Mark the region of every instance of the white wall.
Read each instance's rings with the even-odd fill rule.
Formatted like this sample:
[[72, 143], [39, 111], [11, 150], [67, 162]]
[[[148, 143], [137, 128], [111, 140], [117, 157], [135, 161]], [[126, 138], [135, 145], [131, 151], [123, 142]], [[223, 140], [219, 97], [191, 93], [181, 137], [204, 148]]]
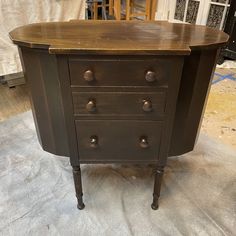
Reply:
[[174, 15], [175, 6], [176, 4], [176, 0], [158, 0], [156, 16], [155, 19], [158, 20], [167, 20], [173, 18], [172, 15]]

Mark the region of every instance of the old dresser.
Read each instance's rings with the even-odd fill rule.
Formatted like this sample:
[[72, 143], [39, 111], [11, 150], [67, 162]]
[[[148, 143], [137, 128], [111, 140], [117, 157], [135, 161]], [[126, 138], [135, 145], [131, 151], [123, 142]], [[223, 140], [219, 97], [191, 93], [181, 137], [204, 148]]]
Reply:
[[200, 26], [162, 22], [151, 22], [89, 21], [65, 22], [33, 24], [21, 27], [10, 32], [10, 36], [13, 42], [18, 45], [24, 72], [31, 92], [32, 108], [38, 136], [41, 145], [44, 150], [56, 154], [70, 157], [79, 209], [84, 209], [81, 180], [80, 163], [154, 163], [156, 167], [152, 208], [157, 209], [163, 172], [168, 156], [182, 154], [192, 150], [197, 136], [201, 119], [219, 48], [226, 43], [228, 37], [225, 33], [212, 29]]

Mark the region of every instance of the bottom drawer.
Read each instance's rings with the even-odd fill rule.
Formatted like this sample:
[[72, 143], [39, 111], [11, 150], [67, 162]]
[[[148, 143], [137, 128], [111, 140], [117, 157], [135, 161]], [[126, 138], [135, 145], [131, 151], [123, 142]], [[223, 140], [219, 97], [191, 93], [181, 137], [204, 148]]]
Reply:
[[85, 121], [83, 120], [76, 120], [76, 126], [80, 161], [83, 163], [90, 162], [125, 162], [156, 161], [158, 157], [160, 144], [162, 122], [158, 121], [146, 121], [104, 120], [100, 121], [90, 120]]

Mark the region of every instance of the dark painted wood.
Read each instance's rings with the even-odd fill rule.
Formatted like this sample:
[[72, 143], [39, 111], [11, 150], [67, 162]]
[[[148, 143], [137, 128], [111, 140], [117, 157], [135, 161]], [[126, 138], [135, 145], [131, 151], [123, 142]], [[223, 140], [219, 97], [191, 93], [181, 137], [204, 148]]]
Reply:
[[77, 142], [77, 138], [74, 119], [73, 114], [73, 109], [72, 94], [70, 88], [70, 78], [67, 60], [67, 56], [66, 56], [61, 55], [57, 56], [57, 62], [59, 78], [59, 84], [61, 92], [63, 111], [64, 109], [65, 120], [65, 124], [69, 146], [69, 153], [70, 161], [72, 166], [79, 166], [80, 162], [79, 161], [79, 154]]
[[83, 55], [93, 54], [130, 55], [162, 55], [166, 54], [173, 55], [189, 55], [191, 50], [210, 48], [216, 48], [225, 44], [228, 38], [227, 34], [214, 29], [203, 26], [199, 26], [188, 24], [176, 24], [165, 21], [86, 21], [83, 20], [74, 22], [61, 22], [39, 23], [20, 27], [10, 32], [10, 36], [14, 43], [23, 46], [34, 48], [40, 48], [49, 49], [50, 53], [65, 54], [85, 54]]
[[203, 117], [205, 106], [210, 88], [216, 64], [218, 52], [217, 50], [206, 50], [200, 51], [193, 52], [189, 57], [185, 58], [179, 93], [178, 95], [173, 131], [172, 130], [171, 146], [169, 152], [169, 156], [173, 156], [180, 155], [193, 150], [196, 141], [200, 130], [202, 117]]
[[34, 50], [22, 47], [19, 50], [21, 56], [21, 60], [24, 72], [24, 75], [28, 83], [31, 101], [31, 105], [39, 142], [44, 150], [58, 155], [69, 156], [68, 142], [66, 132], [64, 112], [62, 102], [58, 77], [57, 64], [55, 55], [50, 55], [46, 50]]
[[83, 202], [83, 195], [82, 186], [81, 175], [81, 171], [80, 166], [73, 166], [73, 176], [75, 188], [77, 201], [77, 208], [80, 210], [84, 209], [85, 206]]
[[154, 181], [153, 199], [153, 202], [151, 206], [153, 210], [157, 210], [159, 206], [159, 202], [158, 202], [160, 195], [162, 180], [162, 179], [164, 172], [164, 166], [157, 166], [155, 170], [154, 171], [155, 178]]
[[179, 58], [179, 60], [177, 64], [177, 68], [175, 68], [174, 73], [174, 74], [171, 80], [169, 80], [167, 94], [166, 92], [167, 101], [166, 99], [165, 117], [165, 121], [163, 127], [162, 135], [161, 140], [160, 151], [158, 157], [158, 165], [163, 167], [166, 163], [169, 151], [171, 139], [172, 129], [175, 116], [176, 105], [179, 88], [182, 72], [184, 57], [181, 58]]
[[[176, 62], [178, 61], [178, 57], [174, 57], [162, 56], [163, 57], [147, 58], [149, 57], [142, 58], [138, 58], [120, 57], [113, 59], [104, 57], [90, 58], [92, 59], [74, 57], [69, 59], [69, 63], [71, 78], [71, 85], [74, 86], [86, 87], [90, 86], [94, 87], [94, 86], [98, 87], [103, 86], [103, 87], [110, 86], [154, 86], [163, 87], [167, 85], [169, 79], [173, 76], [174, 72], [177, 68]], [[88, 71], [93, 72], [94, 79], [89, 82], [84, 78], [84, 74]], [[152, 82], [148, 82], [146, 79], [148, 72], [156, 73], [155, 74], [156, 79]]]
[[161, 187], [162, 177], [168, 156], [182, 154], [192, 150], [198, 133], [219, 47], [226, 43], [228, 37], [225, 33], [205, 27], [186, 24], [173, 24], [165, 22], [96, 22], [78, 21], [74, 22], [34, 24], [18, 28], [10, 33], [11, 38], [20, 48], [21, 58], [29, 85], [31, 91], [33, 112], [39, 139], [44, 149], [55, 154], [69, 156], [73, 171], [74, 180], [79, 209], [84, 209], [82, 188], [80, 163], [154, 163], [156, 167], [152, 208], [157, 210]]
[[100, 116], [102, 117], [106, 116], [115, 117], [119, 116], [121, 118], [125, 116], [141, 116], [145, 118], [151, 118], [155, 119], [162, 118], [165, 112], [166, 97], [165, 92], [137, 92], [135, 89], [131, 92], [100, 92], [97, 88], [96, 92], [74, 92], [72, 93], [74, 109], [74, 114], [79, 117], [82, 116], [89, 117], [87, 116], [94, 117]]
[[[95, 162], [106, 163], [106, 161], [113, 162], [140, 162], [157, 161], [160, 145], [160, 140], [163, 122], [153, 121], [138, 121], [134, 120], [130, 121], [124, 120], [99, 120], [101, 121], [93, 120], [76, 120], [76, 125], [78, 140], [80, 159], [80, 163], [97, 163]], [[96, 148], [91, 146], [91, 140], [94, 135], [98, 138], [98, 143]], [[146, 148], [141, 147], [141, 141], [142, 137], [146, 137], [148, 142], [148, 147]]]

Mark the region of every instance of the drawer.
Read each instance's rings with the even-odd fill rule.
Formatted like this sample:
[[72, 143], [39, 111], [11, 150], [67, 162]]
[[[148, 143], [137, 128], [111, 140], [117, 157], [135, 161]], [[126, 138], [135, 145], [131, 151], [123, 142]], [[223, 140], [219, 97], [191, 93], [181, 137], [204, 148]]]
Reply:
[[72, 93], [74, 109], [74, 114], [80, 116], [128, 116], [135, 116], [156, 117], [160, 117], [164, 115], [165, 109], [166, 96], [165, 92], [138, 92], [140, 93], [132, 92], [74, 92]]
[[179, 64], [179, 60], [174, 57], [170, 58], [168, 57], [164, 57], [160, 59], [146, 60], [128, 60], [122, 59], [118, 60], [99, 60], [69, 59], [69, 66], [71, 82], [72, 86], [137, 86], [166, 86], [169, 79], [175, 77], [175, 74], [178, 69]]
[[79, 156], [81, 163], [92, 162], [103, 162], [107, 161], [114, 162], [146, 162], [148, 161], [153, 162], [157, 161], [159, 152], [162, 123], [163, 122], [149, 121], [106, 120], [99, 121], [91, 120], [76, 120], [76, 126], [79, 152]]

